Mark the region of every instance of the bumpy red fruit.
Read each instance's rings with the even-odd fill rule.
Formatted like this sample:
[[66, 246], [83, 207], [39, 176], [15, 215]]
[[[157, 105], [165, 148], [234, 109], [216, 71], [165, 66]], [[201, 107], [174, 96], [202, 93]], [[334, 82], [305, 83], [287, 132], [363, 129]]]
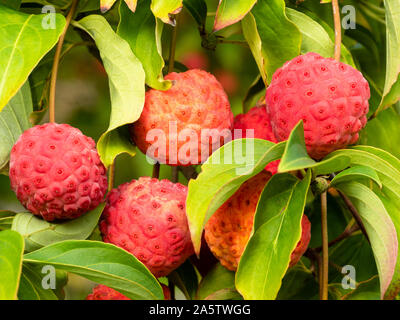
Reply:
[[[223, 266], [232, 271], [236, 270], [241, 256], [252, 232], [253, 222], [257, 204], [262, 191], [271, 176], [268, 171], [263, 171], [244, 183], [231, 198], [226, 201], [212, 216], [207, 223], [205, 229], [205, 238], [212, 252], [220, 261]], [[291, 256], [290, 267], [297, 263], [307, 248], [310, 238], [310, 225], [307, 217], [303, 214], [302, 223], [302, 236]]]
[[[237, 115], [234, 119], [233, 136], [236, 140], [235, 129], [240, 130], [243, 138], [247, 138], [246, 130], [253, 129], [254, 131], [254, 138], [267, 140], [276, 143], [277, 141], [272, 130], [272, 128], [269, 117], [266, 111], [265, 104], [254, 107], [244, 114]], [[273, 174], [277, 173], [277, 169], [279, 164], [279, 159], [267, 165], [265, 169], [269, 171]]]
[[267, 109], [276, 138], [280, 141], [286, 140], [297, 123], [302, 119], [304, 124], [305, 140], [309, 155], [315, 159], [321, 159], [331, 152], [357, 142], [360, 130], [366, 125], [367, 120], [366, 115], [369, 109], [370, 89], [368, 83], [360, 72], [350, 66], [331, 59], [326, 59], [315, 53], [309, 53], [297, 57], [287, 63], [275, 73], [266, 95]]
[[[86, 298], [86, 300], [132, 300], [119, 292], [111, 288], [104, 285], [97, 285], [93, 290]], [[171, 298], [170, 291], [168, 287], [162, 284], [161, 286], [162, 286], [163, 291], [165, 300], [171, 300]]]
[[66, 124], [47, 123], [43, 125], [39, 125], [29, 129], [22, 134], [12, 149], [10, 157], [10, 168], [9, 173], [11, 186], [21, 203], [31, 212], [35, 215], [43, 217], [46, 221], [52, 221], [56, 219], [73, 219], [95, 208], [103, 201], [107, 188], [106, 170], [101, 162], [93, 140], [87, 136], [83, 135], [81, 131]]
[[131, 126], [132, 139], [142, 152], [164, 164], [185, 166], [204, 162], [212, 152], [230, 140], [233, 121], [233, 116], [227, 96], [221, 85], [213, 75], [201, 70], [194, 69], [181, 73], [172, 73], [165, 77], [168, 81], [172, 79], [173, 85], [168, 91], [150, 90], [146, 93], [144, 109], [139, 120]]
[[186, 205], [187, 187], [178, 183], [174, 184], [168, 180], [159, 180], [146, 177], [141, 177], [112, 190], [107, 197], [107, 204], [100, 223], [100, 229], [104, 241], [121, 247], [134, 255], [157, 277], [165, 276], [181, 265], [193, 252], [193, 246], [191, 241], [186, 213]]

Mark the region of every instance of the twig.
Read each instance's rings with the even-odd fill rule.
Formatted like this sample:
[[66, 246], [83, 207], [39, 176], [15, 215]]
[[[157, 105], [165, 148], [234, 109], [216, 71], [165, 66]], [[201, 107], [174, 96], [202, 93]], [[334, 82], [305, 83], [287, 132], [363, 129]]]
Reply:
[[328, 300], [328, 282], [329, 260], [328, 234], [327, 215], [327, 192], [321, 193], [321, 214], [322, 248], [322, 257], [321, 272], [320, 281], [321, 279], [320, 288], [320, 300]]
[[179, 22], [179, 18], [178, 20], [179, 15], [175, 15], [175, 18], [176, 22], [172, 33], [170, 45], [169, 60], [168, 69], [168, 73], [170, 73], [174, 71], [175, 55], [176, 47], [177, 33]]
[[68, 29], [76, 10], [79, 0], [73, 0], [70, 10], [66, 18], [66, 23], [63, 31], [59, 39], [56, 49], [52, 70], [49, 98], [49, 118], [50, 122], [55, 122], [55, 106], [56, 84], [58, 71], [61, 53], [66, 34]]
[[337, 189], [338, 193], [345, 203], [359, 227], [368, 241], [369, 243], [369, 238], [364, 225], [359, 214], [357, 210], [354, 206], [349, 198], [339, 190], [338, 191]]
[[114, 186], [115, 170], [115, 162], [114, 162], [110, 165], [108, 175], [108, 191], [110, 191], [112, 190]]
[[[360, 230], [358, 224], [356, 224], [352, 226], [347, 228], [336, 238], [328, 243], [328, 247], [330, 247], [349, 237], [355, 232], [359, 230]], [[318, 247], [314, 249], [316, 252], [320, 252], [322, 251], [322, 247]]]
[[188, 166], [186, 167], [179, 167], [179, 169], [183, 174], [187, 180], [194, 179], [196, 179], [198, 175], [197, 171], [196, 170], [193, 166]]
[[341, 55], [341, 41], [342, 43], [341, 25], [340, 10], [338, 0], [332, 0], [332, 4], [334, 20], [335, 32], [335, 59], [336, 61], [340, 61]]
[[177, 181], [178, 183], [179, 177], [179, 168], [178, 166], [174, 166], [170, 168], [172, 168], [172, 179], [171, 177], [172, 182], [176, 183]]
[[160, 168], [160, 164], [161, 163], [157, 162], [153, 165], [153, 171], [152, 176], [153, 178], [157, 178], [157, 179], [159, 178]]

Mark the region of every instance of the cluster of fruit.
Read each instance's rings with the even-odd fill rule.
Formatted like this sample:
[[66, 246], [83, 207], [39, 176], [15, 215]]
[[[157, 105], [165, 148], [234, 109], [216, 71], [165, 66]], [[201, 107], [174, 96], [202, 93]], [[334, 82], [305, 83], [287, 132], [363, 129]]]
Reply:
[[[166, 132], [166, 147], [155, 152], [155, 160], [172, 165], [189, 165], [204, 162], [204, 149], [210, 154], [220, 145], [208, 140], [206, 144], [199, 139], [187, 141], [176, 140], [178, 145], [170, 145], [169, 122], [176, 122], [178, 132], [188, 128], [200, 137], [203, 129], [218, 130], [253, 129], [255, 138], [264, 139], [274, 142], [286, 140], [297, 122], [303, 119], [307, 149], [311, 157], [318, 160], [335, 150], [356, 142], [358, 138], [358, 132], [365, 126], [370, 93], [368, 83], [358, 71], [347, 65], [310, 53], [291, 60], [276, 72], [266, 94], [266, 104], [262, 103], [245, 114], [233, 118], [227, 96], [219, 82], [210, 73], [194, 69], [180, 74], [172, 73], [165, 78], [173, 81], [173, 87], [166, 91], [150, 90], [146, 93], [145, 106], [140, 119], [131, 126], [132, 140], [144, 154], [153, 145], [147, 139], [147, 133], [154, 128]], [[74, 219], [93, 209], [102, 202], [107, 191], [106, 171], [100, 160], [93, 140], [85, 136], [77, 129], [65, 124], [47, 123], [30, 129], [24, 132], [12, 149], [10, 160], [10, 179], [12, 188], [23, 205], [32, 213], [48, 221]], [[122, 185], [108, 193], [105, 208], [100, 221], [100, 229], [104, 241], [121, 247], [134, 255], [157, 277], [166, 276], [182, 264], [193, 252], [186, 212], [187, 187], [180, 184], [148, 177], [143, 177]], [[260, 194], [271, 176], [277, 172], [278, 161], [268, 165], [265, 170], [243, 184], [237, 192], [219, 208], [206, 224], [205, 239], [212, 252], [227, 269], [235, 270], [252, 231], [254, 215]], [[291, 256], [290, 267], [297, 263], [307, 248], [310, 238], [310, 223], [304, 214], [302, 221], [302, 236]], [[94, 300], [127, 298], [113, 290], [101, 285], [87, 298]], [[183, 162], [173, 152], [183, 147], [190, 151]], [[164, 287], [164, 293], [168, 298], [168, 290]], [[219, 143], [223, 143], [225, 137], [221, 137]], [[171, 157], [179, 161], [173, 163]]]

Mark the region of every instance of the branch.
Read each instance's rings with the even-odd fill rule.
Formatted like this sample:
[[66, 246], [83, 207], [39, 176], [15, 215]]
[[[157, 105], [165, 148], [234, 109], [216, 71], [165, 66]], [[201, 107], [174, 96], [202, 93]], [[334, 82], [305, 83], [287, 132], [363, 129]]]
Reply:
[[55, 107], [56, 85], [58, 71], [61, 53], [66, 34], [73, 17], [77, 8], [79, 0], [73, 0], [70, 10], [66, 18], [66, 23], [63, 31], [59, 39], [56, 50], [52, 70], [49, 98], [49, 114], [50, 122], [55, 122]]
[[361, 219], [361, 217], [349, 198], [339, 190], [338, 191], [337, 189], [338, 193], [345, 203], [359, 227], [368, 241], [369, 243], [370, 241], [368, 235]]
[[328, 300], [328, 282], [329, 262], [329, 258], [328, 235], [327, 212], [327, 191], [321, 194], [321, 220], [322, 242], [322, 264], [320, 264], [320, 268], [321, 272], [320, 277], [320, 300]]
[[340, 61], [341, 53], [341, 41], [342, 43], [341, 25], [340, 10], [338, 0], [332, 0], [332, 4], [334, 20], [335, 36], [335, 59], [336, 61]]

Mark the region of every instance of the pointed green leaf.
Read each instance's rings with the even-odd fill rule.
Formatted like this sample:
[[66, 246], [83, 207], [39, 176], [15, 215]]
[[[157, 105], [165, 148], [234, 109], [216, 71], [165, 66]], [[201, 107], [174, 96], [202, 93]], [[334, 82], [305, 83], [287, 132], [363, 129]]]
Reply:
[[[237, 191], [241, 184], [264, 169], [267, 164], [280, 158], [286, 143], [275, 144], [266, 140], [254, 139], [237, 139], [225, 145], [213, 153], [209, 159], [202, 166], [202, 171], [199, 175], [196, 180], [190, 180], [187, 202], [187, 213], [191, 235], [196, 253], [200, 253], [201, 237], [205, 224], [215, 211], [231, 196]], [[241, 154], [246, 150], [245, 157]]]
[[265, 78], [268, 84], [271, 81], [273, 73], [287, 61], [299, 55], [301, 44], [301, 34], [297, 27], [287, 17], [285, 11], [285, 0], [258, 0], [251, 11], [246, 17], [242, 25], [244, 35], [250, 47], [260, 69], [261, 74], [265, 74]]
[[42, 23], [46, 17], [45, 15], [31, 15], [16, 11], [0, 5], [0, 59], [2, 62], [0, 65], [0, 111], [17, 92], [26, 81], [29, 75], [34, 68], [44, 56], [56, 43], [65, 25], [65, 18], [60, 14], [56, 14], [55, 29], [47, 29], [43, 28]]
[[12, 300], [16, 299], [19, 285], [22, 263], [22, 257], [24, 249], [24, 244], [23, 239], [16, 231], [7, 230], [0, 232], [0, 300]]
[[58, 242], [66, 240], [85, 240], [90, 236], [97, 224], [101, 214], [104, 208], [105, 204], [103, 203], [93, 210], [76, 219], [61, 223], [51, 223], [37, 217], [29, 213], [20, 213], [15, 216], [12, 227], [12, 230], [19, 232], [25, 238], [25, 251], [30, 252], [45, 246]]
[[113, 245], [94, 241], [78, 241], [72, 240], [57, 243], [24, 255], [24, 263], [51, 265], [60, 270], [64, 270], [84, 277], [92, 281], [106, 285], [118, 291], [132, 299], [164, 299], [161, 287], [156, 279], [139, 260], [126, 251]]
[[120, 15], [120, 21], [116, 33], [128, 42], [134, 54], [142, 63], [146, 76], [146, 83], [151, 87], [158, 90], [168, 90], [171, 86], [171, 81], [163, 81], [162, 71], [164, 64], [161, 51], [161, 37], [163, 26], [153, 15], [150, 10], [150, 0], [144, 0], [139, 2], [135, 13], [132, 12], [124, 2], [121, 2], [119, 9]]
[[197, 274], [195, 269], [189, 260], [185, 261], [180, 267], [172, 272], [168, 277], [169, 281], [175, 284], [183, 293], [188, 300], [194, 299], [198, 286], [198, 279]]
[[275, 299], [280, 289], [282, 280], [288, 268], [291, 255], [301, 237], [301, 221], [311, 180], [310, 170], [302, 182], [289, 174], [276, 175], [271, 178], [264, 190], [258, 203], [254, 225], [254, 232], [249, 241], [241, 258], [236, 275], [236, 287], [245, 299]]
[[245, 0], [241, 1], [231, 0], [220, 0], [217, 11], [215, 19], [213, 31], [218, 31], [239, 21], [251, 10], [257, 1], [258, 0]]
[[317, 175], [328, 174], [345, 169], [350, 164], [350, 158], [345, 153], [317, 162], [310, 158], [307, 152], [304, 136], [303, 121], [301, 120], [292, 131], [287, 142], [284, 153], [280, 162], [278, 169], [279, 172], [287, 172], [301, 169], [310, 168], [314, 169], [314, 174]]
[[225, 289], [235, 289], [235, 273], [229, 270], [224, 267], [218, 262], [213, 269], [204, 277], [200, 283], [196, 296], [196, 300], [203, 300], [215, 293]]
[[385, 84], [382, 101], [376, 112], [376, 114], [382, 110], [396, 103], [400, 98], [400, 21], [400, 3], [396, 0], [384, 0], [386, 16], [386, 75]]
[[4, 108], [0, 113], [0, 169], [6, 166], [9, 160], [10, 153], [13, 146], [23, 132], [32, 126], [29, 121], [29, 117], [32, 111], [32, 100], [28, 81], [23, 86]]
[[[323, 26], [313, 19], [307, 15], [303, 13], [296, 10], [290, 8], [286, 8], [286, 13], [288, 17], [298, 28], [302, 34], [302, 38], [301, 53], [304, 54], [308, 52], [314, 52], [328, 58], [334, 56], [335, 45], [328, 33]], [[354, 61], [352, 60], [350, 52], [342, 45], [342, 55], [341, 60], [346, 62], [348, 64], [354, 66]]]
[[42, 281], [44, 274], [39, 274], [37, 268], [32, 267], [31, 265], [25, 264], [22, 269], [21, 279], [18, 294], [18, 298], [21, 300], [59, 300], [53, 290], [49, 289], [44, 289], [42, 285]]
[[153, 11], [154, 16], [160, 19], [165, 23], [171, 23], [170, 16], [170, 14], [173, 14], [178, 12], [182, 7], [182, 0], [170, 0], [166, 1], [162, 0], [152, 0], [151, 7], [152, 13]]
[[[140, 116], [144, 105], [145, 87], [145, 74], [142, 66], [140, 62], [133, 53], [128, 43], [114, 32], [104, 17], [97, 15], [90, 15], [77, 22], [72, 23], [77, 27], [87, 32], [95, 41], [99, 51], [109, 78], [110, 91], [112, 107], [109, 127], [106, 132], [102, 135], [98, 142], [98, 148], [102, 162], [108, 168], [112, 163], [111, 159], [104, 152], [108, 151], [107, 144], [115, 144], [120, 145], [119, 136], [114, 134], [108, 138], [112, 131], [122, 126], [136, 121]], [[132, 149], [129, 147], [123, 152], [132, 153]], [[117, 140], [115, 143], [114, 138]]]
[[306, 168], [314, 166], [317, 163], [312, 159], [310, 158], [307, 152], [305, 143], [304, 134], [303, 121], [300, 121], [292, 131], [287, 142], [284, 153], [280, 162], [278, 170], [280, 172], [286, 172]]
[[365, 226], [374, 254], [380, 278], [381, 297], [382, 299], [391, 282], [394, 275], [398, 252], [398, 248], [397, 233], [392, 221], [379, 197], [375, 193], [365, 186], [356, 182], [347, 182], [335, 186], [350, 198], [353, 204], [357, 209]]
[[376, 172], [376, 171], [369, 167], [363, 166], [354, 166], [339, 173], [331, 182], [331, 186], [334, 186], [341, 183], [346, 182], [353, 181], [354, 179], [361, 178], [366, 178], [370, 179], [376, 183], [380, 188], [382, 188], [382, 184]]

